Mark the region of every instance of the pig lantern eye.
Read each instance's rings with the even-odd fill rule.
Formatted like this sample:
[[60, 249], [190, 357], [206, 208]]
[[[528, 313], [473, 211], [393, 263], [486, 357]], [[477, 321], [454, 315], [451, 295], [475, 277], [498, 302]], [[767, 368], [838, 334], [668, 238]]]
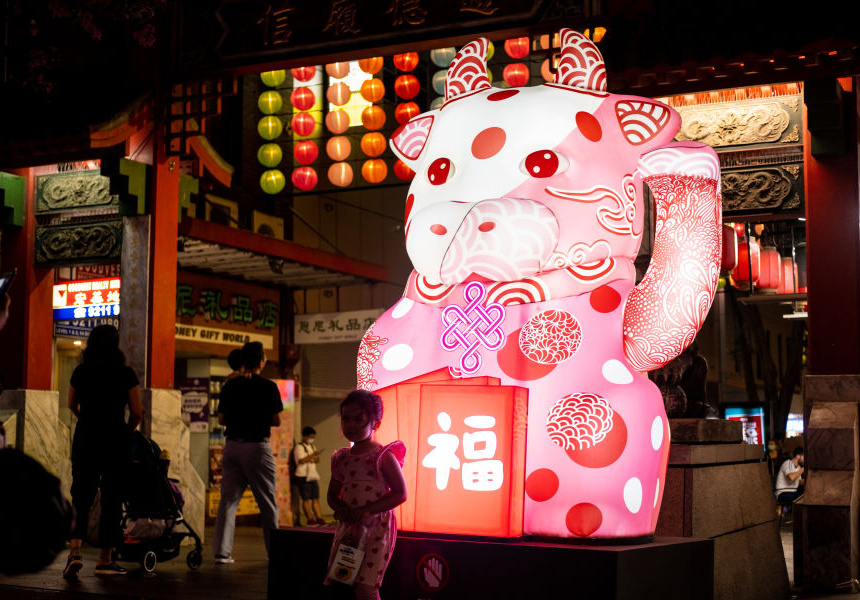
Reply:
[[427, 172], [427, 177], [431, 185], [442, 185], [453, 175], [454, 169], [453, 163], [448, 158], [438, 158], [429, 165]]
[[531, 176], [537, 178], [548, 178], [566, 170], [568, 163], [566, 159], [554, 151], [550, 150], [539, 150], [529, 154], [524, 160], [520, 167], [522, 171]]

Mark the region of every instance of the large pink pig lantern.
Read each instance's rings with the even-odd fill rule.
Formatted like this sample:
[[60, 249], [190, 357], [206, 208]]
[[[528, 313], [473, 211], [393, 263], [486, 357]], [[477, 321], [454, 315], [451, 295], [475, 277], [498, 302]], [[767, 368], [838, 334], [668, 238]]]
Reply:
[[[478, 39], [460, 50], [447, 72], [445, 105], [414, 118], [392, 135], [391, 148], [416, 173], [406, 201], [406, 247], [414, 267], [403, 298], [374, 324], [361, 343], [358, 360], [359, 386], [374, 391], [447, 367], [451, 377], [489, 377], [529, 390], [523, 533], [543, 536], [613, 538], [653, 534], [664, 486], [669, 444], [668, 424], [659, 390], [642, 374], [675, 358], [694, 338], [708, 312], [716, 289], [721, 250], [719, 164], [714, 151], [698, 143], [672, 143], [681, 117], [668, 106], [646, 98], [607, 94], [604, 64], [596, 47], [578, 32], [563, 29], [561, 58], [555, 82], [535, 87], [503, 90], [491, 87], [486, 74], [487, 39]], [[644, 279], [634, 288], [634, 263], [643, 231], [643, 180], [656, 201], [656, 234], [652, 263]]]

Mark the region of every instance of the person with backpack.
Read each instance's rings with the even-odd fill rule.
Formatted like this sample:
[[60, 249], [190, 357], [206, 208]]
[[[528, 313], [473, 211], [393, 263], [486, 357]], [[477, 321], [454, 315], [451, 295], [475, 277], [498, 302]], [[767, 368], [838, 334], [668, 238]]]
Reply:
[[[319, 483], [320, 477], [315, 464], [320, 460], [321, 450], [317, 450], [314, 444], [316, 432], [313, 427], [307, 426], [302, 429], [302, 441], [296, 445], [293, 452], [296, 465], [295, 476], [302, 502], [302, 508], [309, 526], [327, 525], [322, 517], [319, 499]], [[313, 513], [310, 511], [313, 506]]]

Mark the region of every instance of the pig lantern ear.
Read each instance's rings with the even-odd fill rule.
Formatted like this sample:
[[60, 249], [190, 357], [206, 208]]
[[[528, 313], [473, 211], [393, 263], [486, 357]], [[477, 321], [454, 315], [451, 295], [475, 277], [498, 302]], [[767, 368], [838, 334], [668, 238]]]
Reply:
[[466, 96], [471, 93], [492, 88], [487, 73], [486, 58], [489, 42], [486, 38], [479, 38], [463, 47], [455, 56], [448, 69], [445, 82], [445, 103]]
[[565, 28], [560, 30], [561, 46], [561, 56], [555, 77], [554, 83], [561, 85], [586, 89], [601, 92], [606, 92], [607, 82], [605, 67], [602, 56], [594, 43], [580, 33], [570, 29]]
[[425, 147], [434, 119], [433, 114], [427, 114], [415, 118], [400, 127], [392, 134], [390, 142], [392, 150], [402, 161], [412, 168]]

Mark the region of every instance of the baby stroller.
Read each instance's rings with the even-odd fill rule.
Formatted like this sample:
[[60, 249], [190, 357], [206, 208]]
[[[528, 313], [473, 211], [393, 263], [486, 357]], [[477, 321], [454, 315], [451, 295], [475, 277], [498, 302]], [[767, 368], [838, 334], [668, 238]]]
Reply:
[[[192, 537], [196, 545], [188, 553], [186, 563], [190, 569], [195, 570], [202, 565], [202, 544], [199, 536], [184, 519], [181, 510], [184, 504], [184, 500], [175, 480], [167, 478], [169, 459], [162, 458], [159, 446], [139, 432], [133, 432], [132, 437], [132, 459], [128, 476], [128, 492], [122, 516], [124, 536], [123, 542], [116, 549], [117, 558], [122, 561], [139, 562], [144, 572], [153, 573], [158, 562], [172, 559], [179, 555], [182, 539]], [[176, 528], [181, 525], [182, 531]]]

